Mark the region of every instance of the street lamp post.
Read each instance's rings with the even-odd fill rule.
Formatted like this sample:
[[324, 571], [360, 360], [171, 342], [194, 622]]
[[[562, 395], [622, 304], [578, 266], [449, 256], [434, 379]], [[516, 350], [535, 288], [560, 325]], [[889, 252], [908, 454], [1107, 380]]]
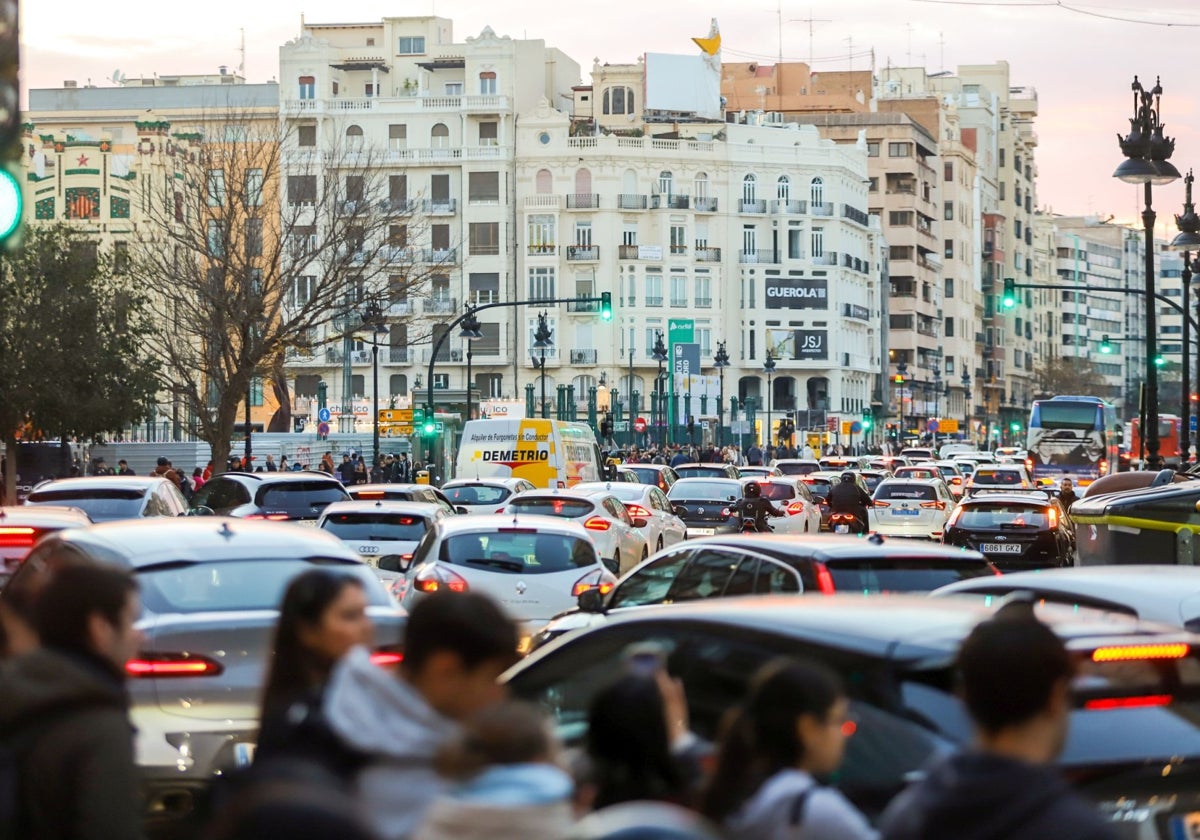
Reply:
[[904, 390], [906, 382], [907, 372], [907, 362], [902, 360], [897, 365], [897, 372], [895, 381], [898, 386], [899, 416], [898, 445], [903, 449], [905, 434], [904, 409]]
[[541, 393], [541, 414], [543, 418], [548, 418], [548, 407], [546, 399], [546, 376], [545, 372], [546, 358], [546, 348], [553, 346], [552, 331], [549, 329], [545, 311], [539, 313], [533, 348], [540, 350], [540, 365], [537, 357], [534, 361], [540, 371]]
[[[659, 421], [666, 413], [663, 404], [663, 367], [668, 357], [667, 351], [663, 341], [663, 335], [662, 331], [656, 331], [655, 342], [652, 349], [651, 358], [657, 362], [658, 368], [655, 383], [655, 391], [657, 395], [655, 410], [652, 414], [652, 422], [654, 426], [656, 435], [661, 436]], [[662, 440], [656, 440], [657, 444], [661, 446]]]
[[472, 370], [473, 342], [482, 338], [481, 325], [474, 312], [470, 311], [467, 318], [461, 323], [461, 335], [467, 342], [466, 355], [467, 364], [466, 369], [466, 403], [465, 422], [472, 419], [471, 413], [472, 405], [471, 395], [472, 381]]
[[372, 454], [372, 469], [378, 469], [380, 461], [379, 397], [378, 364], [378, 351], [380, 338], [388, 334], [388, 328], [385, 323], [383, 314], [377, 305], [372, 303], [368, 306], [363, 315], [363, 324], [370, 329], [372, 352], [373, 389], [372, 412], [373, 447]]
[[1181, 465], [1186, 467], [1190, 460], [1191, 436], [1190, 428], [1191, 406], [1191, 368], [1189, 358], [1191, 337], [1190, 333], [1189, 302], [1191, 281], [1193, 276], [1191, 261], [1192, 250], [1200, 250], [1200, 216], [1197, 216], [1192, 198], [1193, 173], [1190, 169], [1185, 179], [1185, 194], [1184, 213], [1175, 217], [1179, 232], [1170, 245], [1171, 249], [1182, 250], [1183, 266], [1181, 275], [1182, 307], [1185, 314], [1182, 320], [1181, 420], [1180, 435]]
[[723, 341], [718, 344], [713, 363], [719, 372], [719, 397], [717, 411], [718, 418], [717, 435], [717, 447], [721, 448], [723, 444], [723, 416], [724, 394], [724, 371], [730, 364], [730, 360], [726, 350], [726, 345]]
[[1146, 413], [1146, 466], [1155, 471], [1162, 467], [1158, 425], [1158, 371], [1154, 361], [1157, 354], [1157, 308], [1153, 303], [1155, 292], [1153, 231], [1156, 215], [1152, 205], [1152, 186], [1171, 183], [1180, 177], [1180, 173], [1169, 161], [1174, 149], [1174, 140], [1164, 136], [1164, 127], [1161, 121], [1161, 84], [1157, 79], [1153, 89], [1146, 91], [1136, 76], [1132, 84], [1134, 111], [1128, 136], [1118, 138], [1122, 154], [1127, 158], [1114, 171], [1113, 176], [1127, 183], [1142, 184], [1144, 189], [1144, 209], [1142, 214], [1145, 242], [1145, 291], [1147, 304], [1145, 309], [1146, 359], [1144, 401]]
[[962, 386], [964, 391], [964, 441], [970, 441], [970, 426], [969, 422], [971, 405], [971, 378], [965, 366], [964, 367], [961, 377]]
[[772, 382], [772, 376], [776, 368], [776, 363], [771, 350], [768, 350], [765, 362], [763, 368], [767, 375], [766, 429], [764, 437], [766, 442], [764, 446], [770, 446], [772, 443], [772, 429], [771, 420], [773, 399]]
[[[932, 384], [935, 400], [935, 409], [934, 416], [935, 422], [940, 421], [940, 408], [941, 392], [943, 384], [941, 377], [941, 370], [939, 365], [935, 362], [933, 369], [933, 380]], [[936, 427], [932, 433], [932, 440], [935, 450], [937, 445], [937, 431]]]

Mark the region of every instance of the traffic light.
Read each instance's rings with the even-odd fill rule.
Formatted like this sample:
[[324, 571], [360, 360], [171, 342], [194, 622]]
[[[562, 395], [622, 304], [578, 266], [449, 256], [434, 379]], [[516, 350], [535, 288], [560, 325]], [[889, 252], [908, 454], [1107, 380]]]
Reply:
[[1002, 308], [1007, 309], [1011, 309], [1015, 306], [1017, 301], [1015, 284], [1015, 280], [1011, 278], [1005, 278], [1003, 282]]
[[[434, 416], [434, 411], [432, 407], [428, 407], [420, 412], [424, 421], [421, 424], [421, 433], [423, 437], [431, 438], [436, 436], [437, 430], [437, 425]], [[417, 409], [414, 409], [414, 425], [416, 422]]]
[[904, 378], [902, 374], [897, 373], [894, 378], [894, 382], [897, 384], [903, 384]]
[[601, 298], [600, 311], [601, 319], [605, 321], [610, 321], [613, 319], [612, 296], [611, 292], [601, 292]]
[[1157, 355], [1154, 359], [1154, 366], [1162, 368], [1165, 364], [1165, 358], [1161, 355]]
[[1021, 428], [1021, 423], [1017, 421], [1010, 422], [1010, 430], [1014, 433], [1020, 432]]
[[873, 424], [872, 412], [866, 411], [862, 415], [861, 426], [864, 432], [870, 430]]
[[613, 422], [609, 419], [604, 419], [601, 423], [601, 437], [605, 439], [611, 438], [613, 435]]
[[1110, 354], [1114, 351], [1108, 335], [1103, 335], [1102, 340], [1099, 346], [1099, 352], [1102, 354]]
[[21, 117], [19, 107], [19, 0], [0, 0], [0, 247], [4, 246], [21, 225], [23, 200], [19, 177], [22, 152], [21, 131]]

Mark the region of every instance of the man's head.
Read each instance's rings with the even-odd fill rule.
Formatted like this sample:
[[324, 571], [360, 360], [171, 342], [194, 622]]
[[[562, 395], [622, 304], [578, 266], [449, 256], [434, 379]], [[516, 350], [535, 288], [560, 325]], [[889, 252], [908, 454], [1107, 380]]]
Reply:
[[410, 613], [405, 635], [404, 676], [425, 698], [434, 709], [449, 718], [462, 720], [503, 698], [504, 692], [496, 681], [500, 674], [516, 661], [518, 642], [516, 625], [503, 612], [497, 603], [485, 596], [472, 593], [439, 592], [430, 595], [416, 604]]
[[1034, 755], [1045, 762], [1059, 755], [1066, 738], [1069, 709], [1069, 685], [1074, 670], [1072, 661], [1063, 643], [1050, 628], [1035, 617], [1030, 603], [1016, 602], [1001, 608], [991, 619], [976, 626], [960, 647], [957, 662], [962, 698], [984, 742], [1029, 740]]
[[168, 459], [164, 456], [159, 456], [157, 459], [157, 466], [163, 467], [169, 465]]
[[123, 469], [127, 468], [128, 466], [126, 459], [122, 459], [118, 461], [118, 466]]
[[143, 642], [143, 634], [133, 626], [140, 612], [137, 582], [129, 572], [108, 566], [93, 565], [66, 566], [57, 571], [37, 596], [33, 611], [34, 625], [43, 645], [50, 648], [88, 654], [105, 660], [122, 673], [126, 662], [137, 654]]
[[1073, 489], [1073, 481], [1069, 478], [1062, 478], [1060, 485], [1061, 490], [1065, 491], [1069, 491]]

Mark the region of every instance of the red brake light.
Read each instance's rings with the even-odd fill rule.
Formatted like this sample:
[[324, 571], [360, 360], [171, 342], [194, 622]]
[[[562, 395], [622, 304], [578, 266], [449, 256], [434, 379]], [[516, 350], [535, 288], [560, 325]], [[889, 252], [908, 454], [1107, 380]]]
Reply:
[[1180, 659], [1189, 655], [1190, 647], [1187, 643], [1162, 643], [1158, 644], [1128, 645], [1104, 647], [1095, 649], [1092, 654], [1092, 661], [1097, 663], [1155, 659]]
[[605, 518], [598, 516], [592, 516], [583, 523], [586, 530], [606, 531], [610, 529], [611, 523]]
[[136, 678], [166, 678], [200, 676], [215, 676], [221, 674], [224, 670], [221, 664], [206, 657], [184, 653], [155, 653], [145, 655], [126, 661], [125, 670], [127, 675]]
[[1086, 700], [1083, 707], [1088, 710], [1108, 710], [1126, 708], [1139, 708], [1163, 706], [1169, 705], [1174, 698], [1170, 695], [1145, 695], [1141, 696], [1114, 697]]
[[924, 501], [926, 502], [921, 502], [919, 506], [926, 509], [936, 509], [945, 510], [945, 503], [942, 501]]
[[1058, 517], [1057, 510], [1052, 507], [1046, 509], [1050, 528], [1057, 528], [1058, 524]]
[[468, 590], [468, 585], [466, 580], [454, 572], [435, 565], [424, 569], [416, 575], [412, 583], [419, 592], [430, 593], [439, 591], [444, 588], [454, 592], [464, 592]]
[[873, 502], [873, 506], [877, 508], [886, 508], [890, 507], [890, 503], [886, 501], [877, 500]]
[[841, 730], [843, 737], [851, 737], [857, 732], [857, 723], [852, 720], [847, 720], [841, 725]]
[[631, 517], [637, 517], [648, 518], [651, 516], [651, 512], [640, 505], [636, 504], [627, 504], [626, 507], [627, 511]]
[[12, 547], [31, 548], [38, 537], [35, 529], [30, 527], [6, 526], [0, 528], [0, 547]]
[[271, 513], [269, 514], [250, 514], [243, 518], [250, 520], [260, 520], [281, 521], [285, 521], [289, 519], [288, 513]]
[[385, 497], [385, 491], [360, 491], [356, 493], [355, 497], [359, 499], [380, 499]]
[[787, 506], [787, 512], [791, 515], [795, 515], [803, 513], [805, 509], [804, 502], [802, 501], [794, 501]]
[[401, 652], [379, 650], [374, 652], [370, 656], [371, 663], [377, 666], [384, 667], [394, 666], [402, 663], [404, 658]]
[[835, 588], [832, 576], [828, 569], [824, 563], [816, 563], [815, 567], [818, 589], [822, 594], [830, 595], [835, 593]]

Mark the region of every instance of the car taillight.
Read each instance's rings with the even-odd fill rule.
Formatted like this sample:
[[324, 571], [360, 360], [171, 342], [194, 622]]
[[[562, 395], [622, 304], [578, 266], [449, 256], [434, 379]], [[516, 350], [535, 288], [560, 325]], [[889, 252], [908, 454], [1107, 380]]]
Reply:
[[890, 507], [890, 503], [886, 501], [877, 500], [873, 502], [873, 507], [880, 508], [886, 508]]
[[135, 678], [168, 678], [221, 675], [224, 669], [220, 663], [203, 656], [186, 653], [145, 653], [126, 662], [125, 669], [127, 676]]
[[1084, 702], [1084, 708], [1088, 710], [1107, 710], [1129, 708], [1139, 708], [1165, 706], [1170, 704], [1173, 699], [1172, 695], [1166, 694], [1159, 695], [1148, 695], [1089, 699]]
[[1058, 527], [1058, 517], [1057, 510], [1052, 507], [1045, 510], [1048, 519], [1050, 528], [1054, 529]]
[[1108, 464], [1107, 460], [1103, 459], [1099, 462], [1100, 474], [1105, 474], [1108, 469]]
[[437, 565], [424, 568], [414, 577], [413, 584], [418, 591], [426, 593], [438, 592], [444, 589], [454, 592], [464, 592], [468, 590], [468, 584], [466, 580], [454, 572]]
[[920, 503], [919, 506], [926, 509], [934, 509], [945, 510], [945, 503], [942, 501], [926, 501]]
[[817, 581], [818, 589], [822, 594], [830, 595], [835, 593], [835, 588], [832, 576], [828, 569], [824, 563], [816, 563], [814, 567]]
[[610, 529], [611, 523], [605, 518], [598, 516], [592, 516], [583, 522], [585, 529], [597, 531], [606, 531]]
[[360, 500], [373, 499], [381, 499], [385, 497], [385, 491], [359, 491], [355, 494], [355, 498]]
[[959, 486], [962, 484], [962, 478], [957, 476], [950, 478], [950, 482], [952, 485]]
[[626, 508], [631, 517], [649, 518], [651, 516], [651, 512], [642, 506], [637, 504], [627, 504]]
[[606, 571], [594, 570], [582, 577], [573, 585], [572, 596], [577, 597], [583, 593], [592, 589], [598, 589], [601, 595], [607, 595], [615, 586], [616, 578]]
[[404, 658], [402, 653], [397, 651], [383, 650], [376, 650], [370, 654], [370, 662], [376, 666], [385, 667], [389, 667], [398, 665], [402, 663]]
[[11, 526], [0, 527], [0, 547], [32, 548], [37, 538], [37, 532], [33, 527]]
[[1095, 663], [1158, 659], [1181, 659], [1189, 655], [1190, 647], [1187, 643], [1161, 643], [1158, 644], [1122, 645], [1096, 648], [1092, 653], [1091, 659]]
[[786, 509], [789, 515], [793, 515], [802, 514], [805, 510], [805, 506], [803, 501], [796, 501], [789, 504]]
[[272, 513], [270, 514], [250, 514], [243, 518], [250, 520], [258, 520], [281, 521], [285, 521], [289, 519], [288, 513]]

